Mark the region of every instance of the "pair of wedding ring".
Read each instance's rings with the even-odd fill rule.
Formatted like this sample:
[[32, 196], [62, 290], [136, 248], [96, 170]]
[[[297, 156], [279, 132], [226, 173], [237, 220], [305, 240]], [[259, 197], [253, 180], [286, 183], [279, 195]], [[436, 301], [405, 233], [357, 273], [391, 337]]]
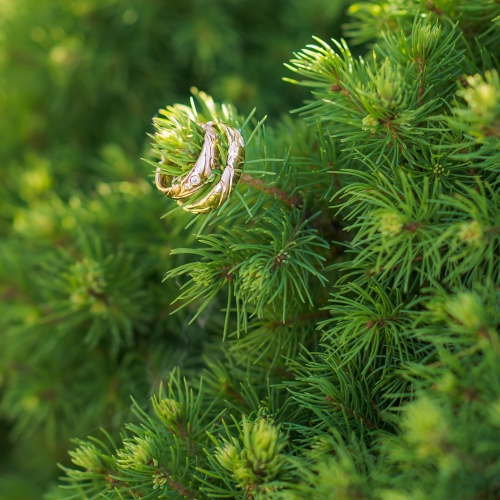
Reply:
[[155, 178], [156, 187], [166, 195], [175, 200], [184, 210], [194, 213], [206, 214], [220, 207], [228, 198], [241, 176], [245, 156], [244, 141], [239, 131], [222, 123], [217, 124], [227, 137], [228, 147], [226, 165], [217, 183], [204, 197], [193, 203], [186, 203], [194, 194], [200, 191], [209, 179], [214, 169], [218, 168], [217, 161], [218, 156], [217, 147], [219, 140], [213, 122], [199, 124], [205, 131], [203, 146], [199, 156], [194, 165], [188, 173], [182, 176], [174, 177], [161, 172], [161, 167], [157, 167]]

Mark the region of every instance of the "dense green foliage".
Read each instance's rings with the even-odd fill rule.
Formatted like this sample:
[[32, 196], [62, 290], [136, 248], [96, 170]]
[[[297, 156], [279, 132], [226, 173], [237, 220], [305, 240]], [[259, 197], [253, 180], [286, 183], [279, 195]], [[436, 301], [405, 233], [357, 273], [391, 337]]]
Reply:
[[[56, 456], [68, 437], [76, 437], [71, 466], [63, 465], [62, 488], [52, 488], [47, 499], [93, 499], [172, 498], [422, 500], [498, 498], [500, 487], [500, 128], [500, 4], [490, 0], [383, 0], [351, 6], [352, 21], [344, 28], [350, 42], [320, 40], [296, 53], [288, 66], [297, 83], [313, 89], [313, 96], [293, 117], [269, 123], [196, 91], [190, 105], [169, 105], [154, 121], [153, 147], [147, 163], [137, 167], [121, 146], [108, 146], [95, 171], [95, 190], [50, 194], [47, 162], [34, 155], [35, 169], [13, 176], [4, 198], [22, 197], [26, 204], [10, 202], [13, 231], [2, 251], [2, 271], [7, 277], [1, 364], [3, 375], [2, 410], [20, 441], [13, 453]], [[159, 196], [144, 173], [161, 158], [169, 168], [185, 171], [195, 160], [204, 138], [196, 121], [218, 120], [241, 129], [246, 142], [246, 167], [240, 183], [226, 204], [208, 216], [195, 216]], [[352, 44], [371, 44], [365, 57], [352, 56]], [[132, 415], [126, 397], [134, 395]]]
[[186, 313], [169, 317], [178, 288], [174, 282], [161, 283], [164, 273], [182, 262], [169, 251], [192, 243], [191, 231], [183, 231], [184, 221], [159, 218], [167, 211], [164, 197], [152, 187], [148, 166], [139, 158], [148, 154], [151, 117], [168, 102], [189, 102], [190, 88], [196, 86], [230, 99], [246, 112], [256, 106], [275, 117], [301, 103], [301, 90], [280, 80], [286, 71], [281, 64], [317, 31], [325, 36], [338, 31], [344, 3], [315, 0], [305, 6], [302, 1], [104, 0], [0, 0], [0, 296], [0, 499], [5, 500], [35, 500], [60, 473], [56, 463], [69, 464], [70, 439], [97, 433], [101, 425], [116, 437], [122, 424], [130, 420], [131, 395], [144, 406], [175, 365], [196, 373], [203, 365], [202, 352], [210, 353], [221, 339], [221, 319], [206, 314], [189, 327]]

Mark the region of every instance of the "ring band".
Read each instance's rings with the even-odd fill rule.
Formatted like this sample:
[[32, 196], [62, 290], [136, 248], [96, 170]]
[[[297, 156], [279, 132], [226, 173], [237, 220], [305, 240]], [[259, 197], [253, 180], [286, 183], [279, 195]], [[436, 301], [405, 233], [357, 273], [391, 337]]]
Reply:
[[[163, 193], [171, 198], [178, 200], [184, 199], [189, 197], [197, 191], [211, 175], [214, 164], [216, 150], [215, 146], [218, 141], [217, 135], [213, 127], [212, 121], [205, 124], [200, 124], [205, 131], [204, 142], [199, 156], [193, 168], [183, 178], [177, 177], [172, 179], [171, 177], [161, 172], [161, 167], [157, 167], [156, 171], [155, 180], [156, 187]], [[165, 185], [164, 182], [167, 178], [172, 180], [171, 185]]]
[[161, 172], [161, 167], [157, 167], [155, 175], [155, 185], [163, 193], [173, 199], [185, 210], [192, 213], [206, 214], [220, 207], [228, 198], [234, 187], [240, 179], [245, 158], [244, 141], [239, 131], [222, 123], [218, 124], [226, 136], [228, 143], [228, 151], [226, 165], [219, 180], [211, 190], [199, 201], [189, 204], [183, 204], [182, 200], [188, 199], [202, 188], [211, 175], [214, 164], [218, 155], [216, 147], [219, 141], [213, 122], [198, 123], [205, 130], [204, 142], [199, 156], [191, 170], [186, 175], [174, 177]]
[[196, 213], [208, 213], [220, 207], [227, 199], [241, 176], [244, 161], [245, 157], [244, 142], [243, 138], [238, 130], [221, 123], [219, 126], [223, 129], [228, 140], [228, 149], [227, 162], [220, 179], [217, 183], [207, 195], [199, 201], [189, 205], [184, 205], [183, 209], [189, 212]]

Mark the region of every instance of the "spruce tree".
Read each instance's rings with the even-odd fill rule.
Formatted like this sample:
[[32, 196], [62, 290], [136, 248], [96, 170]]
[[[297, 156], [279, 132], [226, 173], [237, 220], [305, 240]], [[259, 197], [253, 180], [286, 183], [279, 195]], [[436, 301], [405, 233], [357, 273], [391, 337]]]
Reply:
[[202, 352], [210, 352], [220, 339], [219, 323], [190, 325], [182, 315], [168, 316], [178, 290], [174, 282], [161, 283], [165, 271], [179, 264], [169, 250], [191, 244], [189, 233], [171, 219], [160, 219], [166, 210], [164, 198], [153, 187], [141, 157], [148, 156], [149, 140], [145, 132], [152, 132], [151, 118], [164, 103], [188, 102], [192, 85], [233, 101], [245, 114], [256, 106], [275, 117], [300, 103], [301, 89], [281, 81], [283, 60], [309, 40], [310, 33], [339, 34], [344, 2], [280, 0], [223, 1], [219, 0], [1, 0], [0, 5], [0, 423], [0, 500], [37, 500], [60, 473], [57, 464], [70, 465], [71, 439], [97, 433], [101, 426], [116, 438], [122, 425], [130, 420], [131, 396], [143, 406], [158, 389], [159, 384], [176, 365], [196, 373], [203, 365]]
[[[58, 433], [60, 424], [73, 421], [72, 430], [100, 416], [103, 429], [76, 439], [70, 454], [74, 465], [63, 467], [62, 486], [51, 490], [48, 499], [216, 498], [297, 500], [331, 498], [397, 500], [498, 498], [500, 487], [500, 343], [500, 83], [497, 58], [500, 54], [500, 5], [491, 0], [392, 0], [352, 5], [345, 33], [349, 41], [316, 39], [291, 59], [289, 82], [313, 88], [311, 99], [292, 116], [268, 122], [256, 111], [245, 114], [194, 89], [190, 104], [167, 105], [153, 120], [152, 147], [139, 177], [99, 183], [96, 192], [32, 208], [14, 223], [25, 236], [6, 249], [4, 257], [29, 289], [36, 280], [39, 301], [19, 304], [7, 318], [10, 334], [4, 348], [12, 351], [10, 362], [22, 365], [3, 402], [19, 432], [42, 421], [47, 432]], [[174, 176], [189, 172], [201, 151], [206, 122], [214, 122], [222, 159], [228, 150], [220, 123], [241, 130], [246, 146], [242, 177], [226, 202], [207, 215], [194, 215], [160, 194], [146, 174], [159, 166]], [[40, 367], [40, 377], [26, 377], [23, 360], [15, 357], [32, 338], [29, 368]], [[15, 253], [33, 237], [32, 261], [20, 261]], [[92, 363], [73, 370], [84, 344]], [[360, 43], [370, 46], [363, 58], [352, 54], [352, 47]], [[128, 414], [123, 394], [134, 394], [133, 415]], [[102, 408], [89, 403], [89, 394], [102, 394]], [[113, 429], [126, 415], [128, 420], [118, 437]], [[55, 393], [46, 373], [59, 383], [60, 393]], [[57, 255], [48, 246], [55, 240], [60, 244]], [[63, 360], [53, 367], [55, 349]], [[29, 222], [39, 217], [38, 234]]]

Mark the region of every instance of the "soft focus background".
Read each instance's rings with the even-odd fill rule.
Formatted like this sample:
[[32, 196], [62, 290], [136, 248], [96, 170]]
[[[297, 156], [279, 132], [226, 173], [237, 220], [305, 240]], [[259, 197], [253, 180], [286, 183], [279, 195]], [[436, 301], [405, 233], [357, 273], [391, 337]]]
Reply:
[[[159, 285], [168, 265], [168, 245], [176, 232], [175, 223], [160, 222], [165, 202], [150, 190], [148, 165], [138, 159], [146, 154], [152, 117], [160, 107], [177, 102], [187, 102], [193, 85], [224, 101], [233, 102], [243, 114], [257, 106], [259, 117], [268, 114], [271, 120], [299, 105], [307, 93], [280, 80], [286, 74], [283, 63], [315, 36], [338, 39], [347, 1], [337, 0], [0, 0], [0, 293], [2, 297], [0, 317], [0, 500], [40, 499], [57, 477], [56, 462], [67, 463], [71, 437], [84, 437], [104, 426], [113, 433], [129, 416], [130, 394], [139, 400], [147, 398], [170, 366], [165, 360], [176, 342], [186, 342], [181, 318], [167, 323], [162, 308], [171, 301], [167, 285]], [[127, 315], [114, 314], [102, 321], [101, 289], [106, 289], [105, 275], [119, 276], [122, 269], [130, 269], [124, 282], [113, 282], [116, 303], [127, 309]], [[100, 245], [108, 245], [118, 256], [111, 265]], [[95, 245], [87, 236], [93, 232], [99, 234]], [[134, 282], [134, 271], [144, 266]]]

